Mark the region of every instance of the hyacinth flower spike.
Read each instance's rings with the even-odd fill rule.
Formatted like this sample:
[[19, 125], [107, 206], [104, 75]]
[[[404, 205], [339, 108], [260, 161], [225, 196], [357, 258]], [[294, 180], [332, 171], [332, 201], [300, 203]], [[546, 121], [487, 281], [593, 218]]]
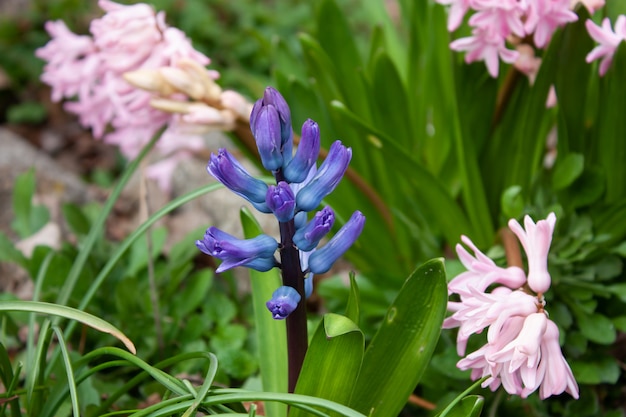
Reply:
[[449, 285], [449, 292], [459, 294], [461, 301], [449, 302], [449, 309], [453, 314], [444, 321], [444, 328], [458, 327], [457, 350], [460, 356], [464, 355], [470, 335], [481, 333], [487, 327], [487, 344], [466, 356], [456, 364], [461, 370], [471, 370], [472, 379], [488, 377], [481, 385], [494, 390], [501, 386], [509, 393], [525, 397], [538, 390], [542, 399], [566, 391], [578, 399], [578, 386], [559, 346], [557, 325], [548, 318], [543, 293], [550, 288], [551, 280], [547, 267], [548, 253], [557, 217], [552, 213], [546, 219], [535, 223], [526, 215], [523, 228], [516, 220], [509, 220], [509, 227], [518, 238], [526, 253], [528, 261], [528, 273], [522, 283], [517, 273], [508, 277], [491, 261], [467, 240], [463, 240], [476, 253], [474, 258], [461, 247], [457, 249], [461, 260], [468, 270], [452, 280]]
[[[337, 187], [351, 160], [351, 150], [339, 141], [333, 143], [325, 160], [318, 169], [317, 161], [320, 151], [320, 132], [317, 123], [309, 119], [302, 125], [302, 138], [294, 156], [290, 109], [285, 100], [276, 90], [268, 87], [253, 107], [250, 116], [250, 128], [256, 141], [263, 167], [273, 174], [277, 184], [268, 186], [263, 182], [251, 176], [234, 157], [224, 149], [220, 149], [217, 155], [211, 155], [207, 170], [228, 188], [249, 201], [258, 211], [274, 214], [279, 223], [280, 243], [265, 234], [252, 239], [238, 239], [213, 227], [208, 229], [203, 239], [196, 242], [199, 250], [223, 260], [217, 273], [238, 266], [244, 266], [261, 271], [266, 271], [274, 267], [280, 267], [283, 284], [265, 304], [274, 319], [286, 319], [289, 368], [289, 390], [293, 392], [307, 348], [307, 327], [305, 306], [302, 300], [313, 292], [313, 274], [328, 272], [336, 260], [345, 253], [355, 241], [364, 227], [365, 217], [359, 211], [355, 212], [347, 223], [321, 248], [316, 247], [333, 226], [335, 214], [329, 206], [316, 213], [309, 222], [307, 213], [317, 208], [323, 199]], [[273, 256], [278, 249], [280, 263]]]

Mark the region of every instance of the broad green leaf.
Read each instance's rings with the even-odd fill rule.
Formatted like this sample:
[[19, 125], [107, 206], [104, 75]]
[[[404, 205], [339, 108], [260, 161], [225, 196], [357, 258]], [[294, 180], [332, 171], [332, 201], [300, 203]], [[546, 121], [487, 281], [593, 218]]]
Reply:
[[521, 187], [516, 185], [517, 186], [512, 186], [506, 189], [502, 195], [501, 200], [501, 210], [503, 215], [507, 218], [519, 218], [523, 213], [524, 207], [525, 205]]
[[577, 153], [571, 153], [566, 155], [561, 159], [557, 160], [552, 179], [552, 184], [555, 190], [560, 190], [565, 188], [572, 184], [582, 173], [584, 168], [584, 155]]
[[21, 252], [17, 249], [13, 243], [4, 233], [0, 232], [0, 262], [12, 262], [27, 268], [28, 261]]
[[350, 290], [345, 314], [347, 318], [348, 318], [358, 325], [359, 325], [360, 313], [360, 297], [359, 290], [354, 272], [351, 272], [349, 276], [350, 280]]
[[411, 117], [407, 117], [409, 105], [406, 95], [406, 89], [393, 62], [385, 52], [381, 52], [375, 57], [373, 74], [371, 76], [371, 92], [370, 99], [374, 108], [372, 117], [375, 124], [399, 145], [410, 152], [414, 151], [417, 144], [416, 136], [412, 130]]
[[85, 235], [89, 232], [90, 226], [90, 222], [89, 220], [78, 206], [73, 204], [67, 203], [62, 206], [63, 215], [69, 226], [74, 233], [81, 236]]
[[447, 305], [447, 289], [444, 265], [442, 259], [434, 259], [420, 266], [407, 280], [389, 309], [381, 326], [368, 347], [363, 360], [363, 365], [350, 402], [351, 407], [369, 416], [396, 417], [420, 379], [430, 359], [438, 340]]
[[320, 45], [332, 61], [337, 70], [338, 84], [349, 106], [358, 114], [369, 115], [368, 101], [364, 83], [359, 75], [363, 70], [362, 59], [355, 43], [355, 37], [348, 25], [345, 15], [337, 5], [335, 0], [322, 0], [319, 6], [317, 17], [317, 37]]
[[[261, 375], [263, 390], [267, 392], [284, 393], [288, 388], [287, 351], [287, 343], [285, 322], [273, 319], [265, 304], [272, 297], [272, 293], [282, 284], [278, 270], [275, 268], [267, 272], [261, 272], [250, 269], [251, 294], [252, 298], [258, 350], [259, 367]], [[252, 238], [263, 232], [260, 226], [252, 214], [248, 209], [242, 209], [240, 215], [245, 237]], [[283, 403], [267, 402], [266, 407], [267, 416], [286, 417], [287, 409]]]
[[315, 39], [308, 35], [300, 33], [299, 38], [304, 54], [304, 59], [309, 69], [309, 76], [313, 77], [316, 81], [315, 85], [319, 92], [326, 101], [337, 99], [343, 100], [343, 96], [340, 91], [337, 85], [337, 70], [333, 62], [326, 52]]
[[587, 206], [597, 201], [603, 196], [606, 186], [606, 176], [602, 170], [597, 167], [589, 167], [583, 171], [581, 175], [567, 188], [561, 192], [560, 196], [561, 204], [572, 209]]
[[479, 417], [481, 413], [484, 403], [484, 397], [477, 395], [471, 395], [465, 397], [450, 410], [445, 413], [446, 414], [441, 413], [436, 416], [438, 417]]
[[616, 332], [614, 324], [606, 316], [596, 313], [591, 314], [577, 314], [577, 323], [583, 335], [591, 341], [601, 344], [607, 345], [613, 343], [616, 338]]
[[66, 306], [42, 302], [28, 301], [0, 301], [0, 311], [17, 311], [30, 312], [51, 315], [62, 317], [80, 322], [101, 332], [110, 334], [118, 339], [126, 346], [128, 350], [135, 354], [136, 350], [134, 345], [122, 332], [112, 325], [104, 320], [83, 311]]
[[[405, 43], [400, 38], [397, 28], [397, 23], [392, 20], [386, 8], [386, 4], [382, 1], [368, 1], [361, 4], [371, 20], [378, 24], [374, 28], [372, 34], [372, 40], [370, 50], [373, 51], [384, 48], [395, 63], [398, 68], [403, 72], [407, 71], [407, 60], [408, 56]], [[407, 74], [403, 73], [403, 80]], [[370, 53], [370, 58], [374, 56]]]
[[620, 368], [615, 358], [608, 356], [602, 356], [592, 360], [576, 361], [571, 363], [571, 368], [578, 383], [583, 384], [600, 384], [602, 383], [615, 384], [619, 378], [620, 372]]
[[614, 294], [624, 303], [626, 303], [626, 283], [618, 283], [620, 284], [615, 284], [608, 287], [610, 291]]
[[[167, 229], [164, 227], [160, 227], [148, 232], [145, 238], [136, 242], [131, 246], [130, 255], [130, 262], [126, 269], [126, 276], [133, 276], [148, 265], [149, 259], [155, 260], [160, 254], [167, 237]], [[148, 245], [146, 239], [150, 239], [150, 245]]]
[[[355, 323], [346, 317], [335, 314], [326, 314], [320, 323], [312, 339], [305, 358], [300, 376], [295, 390], [296, 394], [308, 395], [333, 401], [346, 405], [349, 401], [351, 393], [357, 378], [363, 357], [364, 345], [364, 336]], [[308, 415], [304, 412], [295, 409], [290, 412], [289, 417]]]
[[626, 118], [620, 109], [626, 108], [626, 81], [623, 76], [626, 70], [626, 46], [622, 42], [618, 47], [613, 59], [611, 67], [600, 82], [599, 95], [597, 129], [594, 144], [598, 154], [598, 164], [605, 170], [606, 180], [606, 201], [611, 202], [618, 201], [626, 196], [626, 154]]
[[560, 155], [567, 155], [567, 152], [585, 152], [585, 108], [583, 104], [587, 102], [588, 85], [593, 67], [585, 62], [586, 54], [592, 49], [594, 43], [585, 27], [585, 23], [590, 16], [585, 6], [578, 9], [578, 20], [565, 26], [562, 30], [562, 41], [561, 46], [556, 52], [558, 56], [558, 67], [555, 73], [555, 86], [558, 103], [559, 118], [558, 122], [558, 149]]
[[213, 271], [209, 269], [204, 269], [197, 272], [192, 275], [182, 283], [183, 288], [178, 290], [177, 296], [171, 300], [171, 313], [178, 318], [184, 318], [201, 305], [207, 299], [207, 293], [211, 288], [213, 281]]
[[612, 320], [617, 330], [621, 331], [622, 332], [626, 332], [626, 316], [621, 316], [617, 317]]

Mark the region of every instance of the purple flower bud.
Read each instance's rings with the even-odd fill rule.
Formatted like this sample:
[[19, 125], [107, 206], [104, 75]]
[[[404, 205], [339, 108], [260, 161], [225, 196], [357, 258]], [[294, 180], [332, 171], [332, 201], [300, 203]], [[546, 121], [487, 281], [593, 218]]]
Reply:
[[338, 258], [346, 252], [359, 236], [364, 226], [365, 218], [361, 212], [355, 211], [347, 223], [334, 235], [326, 245], [312, 253], [309, 258], [308, 263], [310, 271], [316, 274], [321, 274], [327, 272]]
[[352, 155], [351, 148], [347, 148], [342, 145], [341, 141], [337, 141], [332, 144], [328, 155], [311, 181], [297, 193], [296, 204], [298, 210], [307, 211], [311, 211], [319, 205], [324, 197], [332, 192], [336, 187], [343, 176], [349, 164]]
[[256, 270], [262, 272], [266, 272], [279, 265], [274, 256], [264, 258], [255, 258], [251, 261], [244, 264], [242, 266]]
[[318, 124], [309, 118], [302, 126], [302, 131], [301, 140], [294, 157], [285, 167], [284, 171], [284, 175], [287, 180], [292, 183], [300, 183], [304, 181], [311, 167], [316, 163], [320, 149], [320, 134]]
[[295, 228], [297, 229], [302, 227], [306, 224], [308, 219], [307, 217], [307, 213], [302, 211], [295, 214], [294, 219]]
[[300, 251], [310, 251], [316, 247], [321, 239], [329, 232], [333, 225], [335, 218], [333, 210], [327, 206], [322, 210], [317, 212], [311, 221], [308, 222], [304, 227], [297, 229], [293, 237], [293, 241]]
[[267, 309], [271, 312], [274, 319], [280, 320], [284, 319], [292, 312], [296, 309], [301, 299], [300, 295], [294, 288], [287, 286], [281, 286], [272, 294], [272, 298], [266, 302]]
[[[203, 252], [222, 260], [222, 264], [217, 268], [216, 272], [222, 272], [237, 266], [245, 265], [257, 269], [267, 266], [278, 246], [276, 240], [269, 236], [263, 234], [251, 239], [239, 239], [214, 227], [210, 227], [206, 232], [202, 240], [196, 240], [196, 246]], [[267, 259], [264, 261], [260, 261], [256, 259]]]
[[292, 157], [293, 139], [290, 110], [285, 100], [279, 92], [273, 88], [267, 87], [264, 92], [264, 97], [256, 101], [250, 116], [250, 125], [251, 129], [258, 143], [259, 139], [255, 133], [259, 128], [259, 116], [263, 108], [271, 105], [277, 113], [279, 119], [280, 145], [278, 148], [281, 152], [283, 158], [282, 162], [286, 163], [290, 161]]
[[263, 166], [268, 170], [275, 171], [282, 167], [283, 163], [283, 159], [281, 139], [281, 129], [279, 115], [276, 109], [273, 105], [268, 105], [260, 108], [255, 120], [253, 134], [255, 138]]
[[232, 191], [253, 203], [265, 204], [265, 198], [268, 187], [264, 182], [251, 176], [239, 162], [225, 149], [220, 148], [217, 155], [211, 154], [207, 168], [208, 172]]
[[295, 196], [289, 185], [285, 181], [281, 181], [275, 186], [269, 186], [266, 196], [266, 203], [267, 205], [275, 215], [279, 222], [286, 222], [290, 220], [294, 217], [295, 207]]

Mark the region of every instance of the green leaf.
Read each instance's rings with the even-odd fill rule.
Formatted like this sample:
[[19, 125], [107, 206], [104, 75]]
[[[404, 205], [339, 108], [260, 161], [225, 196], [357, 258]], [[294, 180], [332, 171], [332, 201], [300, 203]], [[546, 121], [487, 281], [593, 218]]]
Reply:
[[322, 0], [318, 10], [317, 21], [317, 38], [321, 47], [325, 51], [337, 70], [338, 80], [341, 80], [338, 84], [349, 106], [358, 114], [368, 115], [369, 111], [366, 90], [360, 74], [363, 69], [362, 59], [355, 43], [355, 37], [348, 24], [346, 17], [334, 0]]
[[501, 206], [502, 214], [507, 218], [519, 218], [523, 213], [524, 207], [525, 205], [522, 193], [522, 189], [519, 185], [515, 185], [507, 188], [503, 193], [501, 199]]
[[613, 318], [613, 322], [617, 330], [621, 331], [622, 332], [626, 332], [626, 316], [618, 316], [620, 317]]
[[[0, 380], [5, 388], [5, 393], [9, 398], [12, 397], [13, 390], [18, 387], [17, 381], [20, 375], [20, 365], [18, 364], [15, 374], [14, 373], [9, 355], [6, 349], [2, 343], [0, 343]], [[11, 405], [11, 417], [21, 417], [19, 399], [17, 396], [15, 398], [6, 401]], [[0, 408], [0, 414], [4, 416], [6, 404], [3, 404]]]
[[[310, 343], [296, 387], [295, 393], [326, 399], [347, 405], [360, 369], [364, 350], [364, 336], [355, 323], [346, 317], [335, 314], [326, 314], [320, 323]], [[303, 416], [307, 414], [301, 410], [291, 410], [289, 417]]]
[[608, 345], [614, 342], [616, 338], [616, 332], [614, 324], [606, 316], [596, 313], [591, 314], [576, 314], [577, 322], [582, 334], [590, 340], [596, 343]]
[[[288, 388], [287, 349], [286, 329], [284, 321], [274, 320], [264, 304], [272, 297], [272, 293], [282, 284], [278, 270], [275, 268], [267, 272], [261, 272], [250, 269], [250, 279], [258, 352], [259, 365], [263, 388], [265, 392], [286, 393]], [[245, 237], [252, 238], [263, 232], [259, 224], [249, 210], [245, 208], [241, 210], [240, 215]], [[286, 417], [287, 410], [284, 404], [269, 402], [266, 406], [267, 416]]]
[[20, 237], [24, 238], [33, 234], [46, 224], [50, 218], [48, 210], [43, 206], [36, 206], [31, 203], [35, 192], [35, 172], [33, 168], [28, 171], [19, 175], [16, 179], [13, 194], [13, 210], [15, 218], [12, 224], [13, 228]]
[[626, 70], [626, 46], [621, 42], [614, 55], [611, 67], [600, 81], [598, 103], [598, 118], [596, 122], [597, 127], [593, 143], [598, 156], [596, 163], [604, 169], [606, 180], [606, 193], [605, 197], [607, 202], [613, 202], [622, 199], [626, 194], [626, 165], [624, 161], [626, 157], [626, 143], [623, 139], [626, 135], [626, 119], [620, 109], [626, 107], [626, 82], [623, 76]]
[[374, 64], [374, 70], [372, 76], [371, 96], [370, 100], [374, 108], [373, 117], [374, 124], [384, 131], [401, 146], [406, 149], [411, 150], [415, 148], [416, 144], [414, 132], [412, 132], [410, 120], [407, 120], [406, 115], [409, 108], [408, 100], [406, 94], [406, 89], [393, 62], [385, 52], [381, 52], [376, 57]]
[[17, 249], [13, 243], [4, 233], [0, 232], [0, 261], [5, 262], [12, 262], [25, 267], [27, 266], [28, 262], [22, 253]]
[[347, 318], [348, 318], [358, 325], [360, 316], [360, 298], [359, 289], [356, 280], [354, 272], [350, 272], [349, 279], [350, 277], [350, 290], [345, 314]]
[[615, 284], [608, 287], [610, 291], [618, 297], [622, 302], [626, 303], [626, 283], [623, 283], [619, 284]]
[[89, 232], [91, 224], [89, 220], [78, 206], [73, 204], [67, 203], [62, 206], [63, 215], [69, 226], [74, 233], [78, 235], [85, 235]]
[[78, 321], [104, 333], [110, 334], [118, 339], [126, 346], [128, 350], [135, 354], [136, 350], [134, 344], [118, 329], [109, 323], [97, 317], [83, 311], [66, 306], [42, 302], [28, 301], [0, 301], [0, 311], [18, 311], [38, 313], [63, 317], [72, 320]]
[[146, 233], [146, 239], [150, 239], [150, 247], [145, 239], [136, 241], [131, 247], [129, 264], [126, 269], [126, 276], [132, 276], [137, 274], [143, 268], [147, 267], [149, 260], [149, 255], [152, 260], [156, 259], [160, 254], [167, 237], [167, 229], [164, 227], [160, 227]]
[[572, 184], [582, 173], [584, 168], [584, 157], [582, 154], [574, 153], [566, 154], [562, 160], [557, 160], [552, 179], [552, 184], [555, 190], [560, 190], [565, 188]]
[[437, 417], [479, 417], [481, 413], [484, 403], [484, 397], [477, 395], [471, 395], [465, 397], [450, 410], [445, 414], [438, 414]]
[[558, 101], [559, 118], [558, 123], [558, 151], [560, 155], [564, 155], [568, 152], [585, 152], [585, 104], [588, 99], [588, 88], [589, 80], [592, 73], [593, 67], [585, 62], [586, 54], [593, 48], [594, 44], [584, 24], [590, 16], [585, 6], [578, 9], [578, 20], [567, 25], [562, 30], [562, 41], [559, 49], [555, 52], [558, 58], [558, 66], [554, 74], [555, 78], [554, 84]]
[[361, 371], [358, 378], [350, 404], [354, 409], [371, 416], [383, 416], [396, 417], [420, 379], [437, 343], [445, 313], [447, 304], [447, 289], [444, 265], [442, 259], [434, 259], [420, 266], [405, 282], [397, 297], [388, 310], [383, 323], [366, 350]]
[[598, 384], [602, 383], [615, 384], [619, 378], [620, 372], [620, 368], [615, 358], [606, 355], [602, 355], [598, 358], [593, 360], [576, 361], [571, 364], [572, 371], [574, 374], [575, 378], [579, 384]]
[[206, 299], [206, 295], [211, 287], [213, 282], [213, 271], [209, 269], [204, 269], [193, 274], [183, 283], [184, 287], [178, 290], [176, 296], [172, 301], [172, 314], [179, 318], [184, 318], [189, 315], [192, 311], [198, 308]]

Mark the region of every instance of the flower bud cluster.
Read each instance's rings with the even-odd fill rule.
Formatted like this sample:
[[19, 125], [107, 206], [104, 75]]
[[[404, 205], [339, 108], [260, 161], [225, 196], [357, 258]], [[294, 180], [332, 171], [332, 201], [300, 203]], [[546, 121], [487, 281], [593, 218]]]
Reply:
[[553, 212], [546, 219], [534, 223], [527, 215], [524, 220], [524, 228], [515, 220], [509, 220], [509, 227], [518, 238], [527, 255], [528, 274], [518, 267], [501, 268], [485, 255], [466, 236], [461, 239], [473, 252], [473, 257], [460, 243], [456, 248], [460, 259], [467, 270], [453, 279], [448, 286], [449, 293], [459, 294], [460, 302], [449, 302], [448, 309], [454, 313], [444, 321], [444, 328], [458, 328], [457, 351], [460, 356], [464, 356], [470, 335], [480, 333], [487, 328], [487, 344], [476, 351], [468, 354], [456, 364], [461, 370], [472, 370], [471, 376], [474, 380], [488, 376], [482, 385], [495, 391], [501, 384], [508, 393], [526, 397], [538, 389], [541, 399], [566, 391], [578, 399], [578, 387], [571, 370], [560, 350], [558, 326], [548, 318], [543, 295], [550, 287], [551, 279], [546, 263], [556, 219]]
[[[303, 296], [309, 295], [312, 289], [312, 275], [328, 272], [337, 259], [343, 255], [355, 241], [364, 227], [365, 217], [357, 210], [351, 217], [327, 243], [318, 250], [317, 246], [334, 225], [335, 212], [327, 206], [318, 211], [308, 220], [307, 213], [315, 211], [325, 197], [335, 189], [348, 167], [353, 152], [339, 141], [333, 143], [326, 158], [318, 169], [317, 162], [320, 150], [320, 134], [318, 124], [309, 119], [302, 126], [300, 143], [294, 154], [290, 109], [283, 97], [275, 89], [267, 87], [262, 98], [253, 105], [250, 117], [250, 127], [255, 139], [263, 167], [273, 173], [277, 185], [269, 185], [251, 176], [226, 149], [219, 149], [218, 154], [211, 154], [207, 171], [232, 191], [247, 200], [258, 210], [264, 213], [273, 213], [281, 227], [281, 244], [265, 234], [253, 239], [240, 240], [210, 227], [202, 240], [195, 242], [200, 250], [223, 261], [219, 268], [218, 273], [237, 266], [244, 266], [263, 271], [277, 266], [283, 269], [283, 274], [294, 274], [304, 280], [305, 294], [300, 294], [293, 286], [283, 285], [266, 304], [275, 319], [284, 319], [295, 309]], [[285, 250], [296, 250], [299, 264], [296, 271], [285, 271], [284, 266], [273, 257], [276, 249]]]

